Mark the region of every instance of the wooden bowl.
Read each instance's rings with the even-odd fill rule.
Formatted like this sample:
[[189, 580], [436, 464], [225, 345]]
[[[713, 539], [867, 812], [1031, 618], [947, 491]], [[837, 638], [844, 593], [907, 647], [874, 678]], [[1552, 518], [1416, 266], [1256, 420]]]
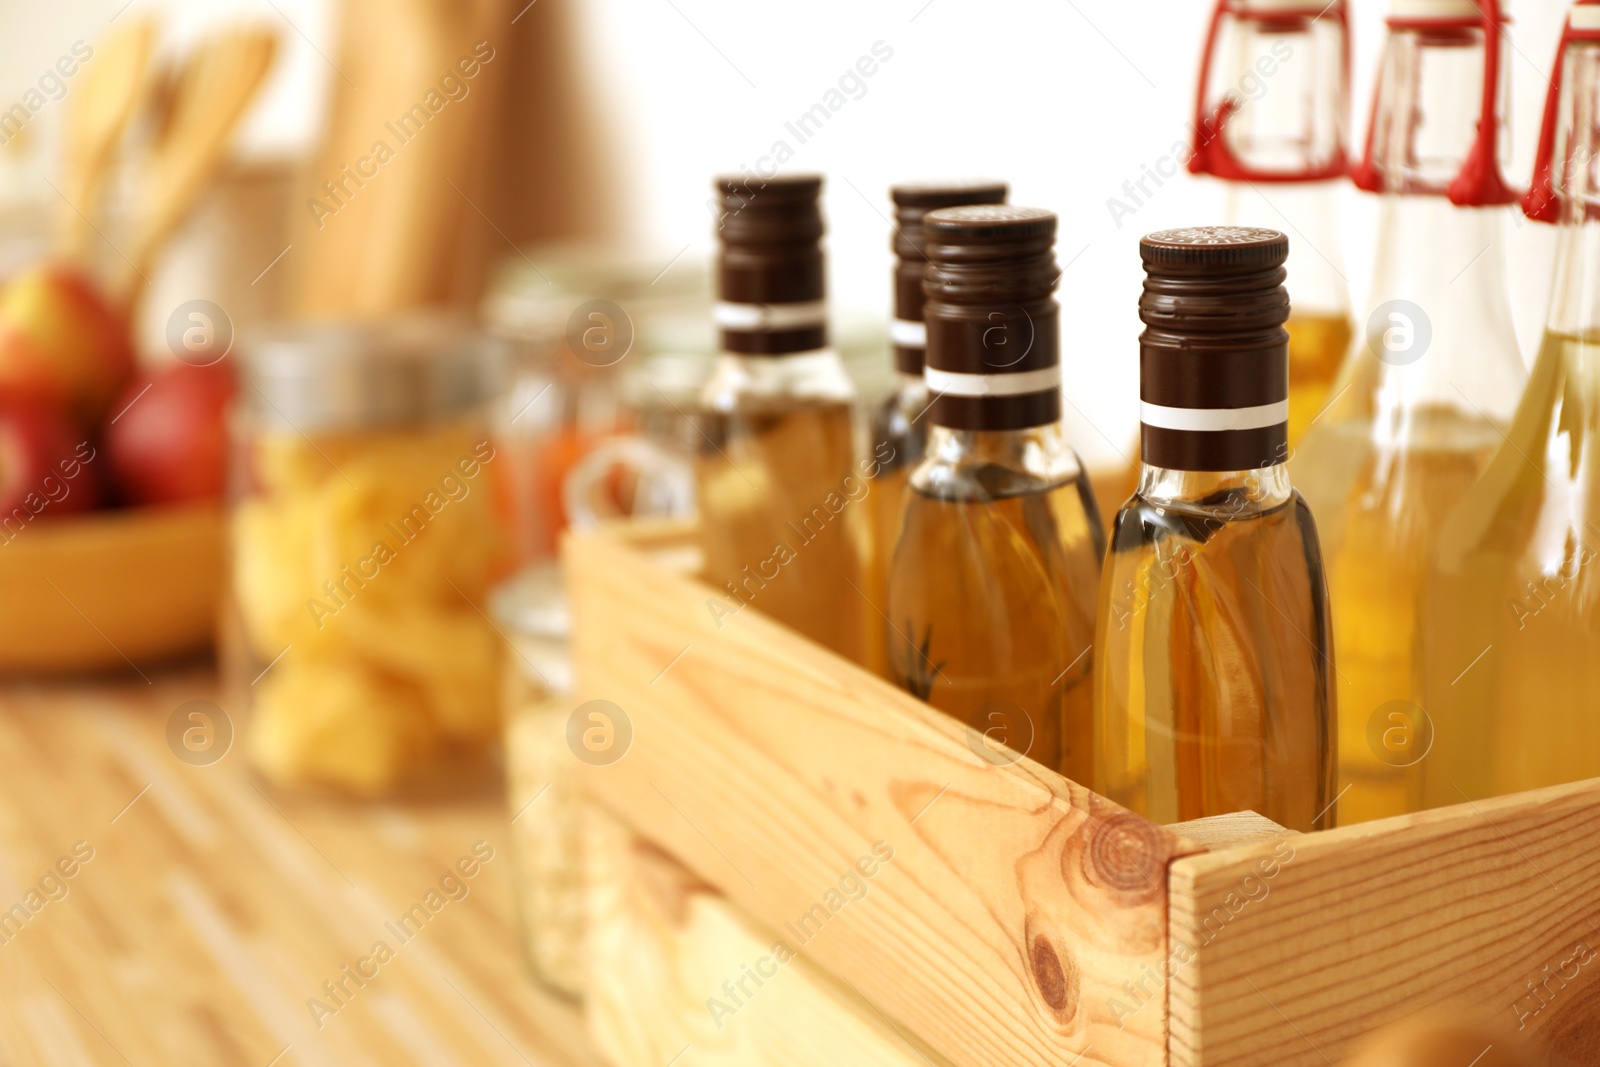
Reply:
[[53, 520], [46, 518], [0, 535], [0, 672], [11, 674], [53, 674], [137, 666], [202, 651], [211, 645], [225, 581], [224, 517], [221, 505], [209, 503], [100, 512]]

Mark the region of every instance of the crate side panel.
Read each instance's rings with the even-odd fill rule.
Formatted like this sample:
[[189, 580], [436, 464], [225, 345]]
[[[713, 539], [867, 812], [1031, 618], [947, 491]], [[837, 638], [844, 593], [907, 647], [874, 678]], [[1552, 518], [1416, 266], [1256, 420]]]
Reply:
[[586, 1014], [594, 1041], [615, 1067], [661, 1067], [676, 1060], [705, 1067], [808, 1067], [815, 1064], [850, 1064], [862, 1067], [927, 1067], [937, 1056], [913, 1045], [881, 1015], [846, 989], [842, 991], [804, 958], [774, 951], [778, 937], [740, 912], [724, 896], [595, 804], [586, 805], [587, 953], [591, 979], [586, 991]]
[[[1465, 1003], [1534, 1038], [1559, 1057], [1590, 1046], [1600, 1034], [1600, 884], [1600, 779], [1276, 841], [1261, 841], [1175, 861], [1171, 873], [1170, 1061], [1173, 1067], [1316, 1067], [1340, 1060], [1352, 1040], [1376, 1027], [1439, 1002]], [[1556, 1063], [1593, 1063], [1579, 1055]]]
[[631, 747], [616, 762], [585, 768], [585, 785], [593, 794], [786, 941], [959, 1067], [1058, 1067], [1063, 1063], [1148, 1067], [1165, 1059], [1165, 1003], [1158, 999], [1132, 1011], [1128, 992], [1166, 956], [1166, 867], [1183, 845], [1177, 837], [1028, 761], [997, 767], [969, 747], [964, 727], [750, 610], [719, 618], [708, 606], [711, 589], [661, 569], [602, 534], [568, 542], [580, 697], [619, 705], [631, 725]]

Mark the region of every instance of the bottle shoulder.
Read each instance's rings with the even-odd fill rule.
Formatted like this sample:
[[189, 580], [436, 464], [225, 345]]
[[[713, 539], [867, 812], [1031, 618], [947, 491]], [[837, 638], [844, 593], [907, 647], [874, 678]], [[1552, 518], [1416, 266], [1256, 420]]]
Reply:
[[1320, 539], [1314, 514], [1299, 490], [1291, 487], [1281, 500], [1264, 507], [1253, 504], [1246, 495], [1230, 493], [1206, 500], [1201, 506], [1165, 500], [1153, 500], [1137, 492], [1120, 508], [1112, 524], [1111, 548], [1114, 553], [1136, 553], [1184, 544], [1198, 549], [1225, 542], [1231, 551], [1255, 538], [1278, 549], [1298, 542], [1304, 555], [1321, 571]]
[[829, 348], [809, 353], [775, 356], [720, 353], [701, 392], [700, 401], [703, 408], [716, 412], [784, 405], [789, 402], [856, 403], [856, 389], [837, 353]]
[[963, 431], [940, 426], [930, 427], [925, 456], [910, 475], [911, 489], [924, 495], [946, 500], [983, 500], [1043, 492], [1078, 481], [1088, 482], [1082, 463], [1065, 438], [1059, 423], [1021, 430], [999, 431]]
[[1553, 334], [1546, 336], [1515, 418], [1479, 477], [1465, 494], [1441, 532], [1438, 565], [1447, 571], [1467, 565], [1472, 558], [1487, 555], [1503, 560], [1515, 560], [1529, 575], [1558, 566], [1575, 552], [1590, 554], [1600, 550], [1600, 509], [1588, 487], [1600, 482], [1599, 426], [1593, 425], [1597, 388], [1591, 373], [1592, 342]]
[[884, 462], [885, 470], [898, 470], [913, 466], [923, 459], [929, 428], [927, 413], [931, 397], [921, 377], [904, 384], [881, 401], [871, 412], [869, 450], [878, 453], [886, 450], [891, 459]]

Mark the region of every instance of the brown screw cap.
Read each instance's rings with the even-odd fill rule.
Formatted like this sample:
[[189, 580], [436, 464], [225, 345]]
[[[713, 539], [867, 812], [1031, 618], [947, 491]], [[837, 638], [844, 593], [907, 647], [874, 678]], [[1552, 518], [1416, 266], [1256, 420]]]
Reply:
[[770, 178], [722, 176], [713, 183], [720, 198], [717, 318], [725, 351], [750, 354], [780, 355], [817, 350], [827, 346], [824, 255], [820, 244], [825, 229], [820, 204], [822, 178], [813, 174]]
[[1284, 284], [1288, 239], [1275, 230], [1239, 227], [1197, 227], [1156, 232], [1141, 239], [1140, 250], [1146, 273], [1139, 314], [1146, 327], [1140, 338], [1142, 460], [1152, 466], [1191, 471], [1236, 471], [1277, 464], [1287, 460], [1288, 332], [1289, 299]]
[[892, 332], [896, 369], [905, 374], [922, 375], [926, 342], [923, 324], [923, 273], [927, 262], [924, 220], [928, 212], [942, 208], [975, 204], [1004, 204], [1009, 193], [1006, 182], [986, 179], [902, 183], [891, 187], [890, 194], [896, 208], [895, 230], [890, 247], [897, 257], [895, 272], [895, 319]]
[[1053, 252], [1058, 219], [1051, 211], [997, 204], [938, 209], [924, 217], [929, 261], [923, 272], [927, 339], [925, 379], [934, 398], [929, 415], [934, 423], [958, 429], [981, 430], [1018, 429], [1057, 421], [1060, 416], [1059, 307], [1053, 295], [1060, 275]]

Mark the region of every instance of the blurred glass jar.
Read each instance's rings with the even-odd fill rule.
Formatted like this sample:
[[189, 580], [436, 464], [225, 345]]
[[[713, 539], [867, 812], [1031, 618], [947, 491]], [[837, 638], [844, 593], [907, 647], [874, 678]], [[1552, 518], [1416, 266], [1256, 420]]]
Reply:
[[573, 711], [573, 671], [570, 655], [570, 619], [560, 569], [554, 564], [534, 564], [494, 591], [493, 612], [512, 649], [504, 670], [503, 698], [507, 775], [517, 902], [525, 957], [536, 978], [571, 998], [582, 996], [584, 972], [582, 952], [584, 899], [580, 829], [581, 801], [574, 776], [575, 760], [567, 740], [567, 723]]
[[693, 504], [670, 462], [646, 470], [637, 447], [612, 445], [618, 438], [641, 439], [675, 453], [689, 423], [685, 414], [711, 362], [712, 339], [708, 325], [709, 289], [702, 265], [599, 248], [574, 247], [548, 250], [535, 263], [516, 256], [504, 262], [493, 279], [481, 312], [489, 332], [512, 343], [514, 358], [510, 395], [498, 428], [506, 446], [511, 485], [512, 536], [519, 560], [549, 559], [572, 516], [563, 489], [569, 474], [605, 443], [607, 453], [590, 466], [581, 497], [597, 515], [683, 513]]
[[[654, 336], [659, 349], [642, 354], [619, 378], [620, 398], [628, 431], [596, 440], [567, 470], [561, 485], [563, 516], [572, 529], [582, 530], [618, 518], [689, 519], [697, 510], [691, 461], [704, 439], [697, 421], [701, 389], [715, 364], [705, 323], [710, 320], [706, 312], [692, 330], [676, 320]], [[863, 315], [841, 317], [840, 340], [836, 347], [852, 381], [877, 403], [885, 399], [892, 379], [880, 370], [887, 359], [882, 325]]]
[[496, 485], [505, 465], [489, 431], [489, 408], [499, 392], [503, 364], [497, 345], [458, 320], [423, 315], [377, 323], [295, 325], [264, 333], [243, 347], [239, 408], [235, 417], [231, 539], [233, 608], [225, 636], [226, 667], [236, 706], [249, 706], [248, 749], [253, 766], [275, 784], [330, 787], [359, 795], [451, 791], [484, 779], [485, 751], [499, 733], [498, 675], [501, 643], [483, 610], [502, 552]]
[[712, 365], [707, 353], [687, 354], [671, 350], [645, 356], [620, 378], [620, 397], [631, 431], [598, 439], [566, 473], [561, 486], [563, 514], [568, 524], [578, 531], [592, 528], [601, 522], [623, 518], [688, 518], [696, 512], [691, 462], [700, 435], [693, 413], [697, 410], [699, 391]]

